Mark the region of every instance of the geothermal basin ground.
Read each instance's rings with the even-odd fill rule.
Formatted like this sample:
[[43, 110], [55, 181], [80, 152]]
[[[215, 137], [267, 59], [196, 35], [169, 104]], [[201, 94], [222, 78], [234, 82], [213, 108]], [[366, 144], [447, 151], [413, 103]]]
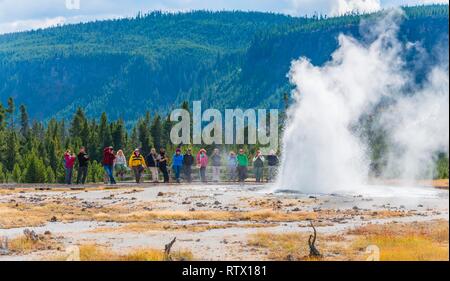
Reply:
[[[309, 258], [308, 238], [313, 233], [311, 222], [317, 230], [317, 246], [325, 261], [368, 260], [448, 260], [449, 194], [447, 181], [447, 188], [372, 185], [351, 193], [329, 194], [305, 194], [287, 191], [273, 192], [272, 186], [251, 184], [245, 186], [220, 184], [200, 185], [181, 185], [123, 184], [113, 187], [102, 185], [91, 185], [77, 188], [57, 185], [16, 185], [0, 186], [0, 260], [65, 260], [72, 258], [75, 250], [76, 259], [91, 261], [100, 260], [163, 260], [168, 258], [163, 254], [165, 245], [176, 238], [169, 258], [173, 260], [230, 260], [235, 261], [260, 260], [318, 260]], [[35, 235], [25, 235], [24, 231]]]

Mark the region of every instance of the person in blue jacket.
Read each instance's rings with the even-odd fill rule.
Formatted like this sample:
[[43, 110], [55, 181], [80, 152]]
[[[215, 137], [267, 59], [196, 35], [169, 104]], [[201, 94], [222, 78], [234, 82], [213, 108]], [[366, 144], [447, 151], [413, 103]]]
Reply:
[[175, 176], [177, 183], [180, 183], [181, 169], [182, 171], [183, 163], [183, 156], [181, 153], [181, 149], [177, 148], [176, 152], [173, 157], [173, 161], [172, 166]]

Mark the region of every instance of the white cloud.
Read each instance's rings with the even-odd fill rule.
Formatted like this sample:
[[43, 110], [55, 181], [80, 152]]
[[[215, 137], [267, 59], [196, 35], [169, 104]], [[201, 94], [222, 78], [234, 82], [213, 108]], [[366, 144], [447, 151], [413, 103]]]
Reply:
[[22, 20], [14, 21], [10, 22], [0, 23], [0, 33], [8, 33], [26, 30], [35, 29], [46, 28], [59, 25], [66, 23], [66, 18], [62, 17], [58, 17], [54, 18], [48, 18], [33, 20]]
[[21, 20], [6, 22], [0, 22], [0, 34], [2, 34], [32, 30], [41, 29], [58, 26], [59, 25], [78, 23], [87, 22], [97, 20], [117, 18], [123, 17], [120, 15], [116, 15], [108, 14], [106, 15], [78, 16], [68, 17], [59, 16], [57, 17], [37, 19]]

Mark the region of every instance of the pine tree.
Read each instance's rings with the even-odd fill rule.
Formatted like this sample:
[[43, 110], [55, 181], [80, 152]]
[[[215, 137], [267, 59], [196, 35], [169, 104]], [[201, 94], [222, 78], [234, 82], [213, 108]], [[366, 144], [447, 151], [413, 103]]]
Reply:
[[125, 136], [126, 134], [123, 120], [121, 119], [114, 124], [113, 123], [112, 136], [112, 140], [113, 146], [117, 148], [118, 149], [123, 149], [125, 145]]
[[55, 173], [51, 167], [47, 167], [46, 170], [46, 183], [54, 183], [56, 182], [56, 178]]
[[103, 112], [101, 116], [101, 118], [99, 128], [99, 136], [102, 148], [107, 147], [113, 145], [112, 141], [111, 130], [109, 125], [108, 122], [107, 116], [105, 112]]
[[85, 116], [85, 114], [82, 108], [78, 108], [72, 120], [70, 129], [69, 130], [70, 135], [73, 139], [73, 144], [76, 146], [83, 146], [87, 145], [85, 143], [88, 139], [89, 133], [88, 122]]
[[89, 131], [87, 144], [86, 145], [87, 151], [89, 154], [92, 160], [95, 160], [100, 161], [102, 157], [102, 152], [104, 147], [102, 147], [99, 137], [98, 128], [98, 124], [93, 119], [88, 126], [88, 131]]
[[128, 150], [131, 151], [139, 146], [138, 139], [138, 131], [136, 126], [134, 126], [132, 130], [130, 139], [129, 143], [127, 143]]
[[8, 114], [9, 124], [9, 128], [12, 130], [16, 129], [15, 128], [15, 122], [14, 118], [15, 112], [15, 106], [14, 101], [12, 97], [9, 97], [7, 102], [8, 106], [6, 112]]
[[164, 122], [162, 126], [162, 143], [161, 141], [162, 147], [167, 148], [171, 145], [170, 133], [172, 128], [172, 123], [170, 120], [170, 116], [166, 116], [168, 117], [164, 120]]
[[146, 117], [143, 119], [139, 121], [138, 127], [138, 131], [139, 139], [141, 146], [141, 153], [145, 155], [146, 155], [150, 153], [151, 147], [151, 134], [149, 126], [150, 122], [150, 115], [147, 111]]
[[7, 183], [7, 176], [4, 172], [0, 172], [0, 183]]
[[38, 158], [35, 152], [32, 152], [27, 158], [27, 166], [24, 174], [23, 177], [24, 182], [29, 183], [46, 183], [46, 179], [47, 173], [45, 166], [42, 160]]
[[88, 169], [88, 182], [96, 183], [98, 182], [102, 182], [103, 180], [104, 174], [104, 170], [101, 164], [96, 161], [92, 161], [89, 166]]
[[48, 163], [50, 167], [53, 171], [56, 171], [58, 166], [61, 162], [60, 163], [60, 158], [58, 155], [58, 151], [57, 146], [58, 148], [58, 142], [56, 138], [50, 140], [49, 141], [48, 139], [46, 149], [47, 153]]
[[7, 133], [6, 145], [6, 149], [4, 153], [4, 163], [8, 171], [12, 171], [14, 167], [14, 165], [18, 162], [19, 158], [19, 141], [17, 137], [17, 135], [15, 131], [11, 131]]
[[4, 183], [6, 182], [5, 173], [3, 166], [3, 165], [0, 161], [0, 183]]
[[18, 163], [17, 162], [14, 166], [12, 173], [12, 178], [15, 183], [21, 183], [22, 181], [22, 171]]
[[0, 131], [3, 131], [5, 128], [6, 112], [6, 111], [2, 103], [0, 101]]
[[26, 107], [22, 104], [19, 109], [20, 113], [20, 133], [23, 139], [26, 141], [28, 140], [30, 131], [29, 119]]
[[161, 148], [162, 148], [162, 128], [161, 119], [159, 115], [156, 115], [153, 120], [150, 130], [153, 142], [155, 148], [158, 150]]

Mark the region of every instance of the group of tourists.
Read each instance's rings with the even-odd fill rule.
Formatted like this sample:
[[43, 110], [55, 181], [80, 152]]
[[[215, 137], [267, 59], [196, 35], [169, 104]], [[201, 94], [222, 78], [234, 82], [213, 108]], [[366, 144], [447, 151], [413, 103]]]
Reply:
[[[213, 152], [209, 157], [206, 150], [202, 149], [194, 156], [191, 148], [188, 148], [183, 155], [181, 148], [177, 148], [172, 158], [171, 165], [174, 179], [178, 184], [183, 180], [189, 184], [194, 180], [192, 174], [194, 165], [198, 167], [201, 183], [208, 183], [208, 168], [210, 166], [212, 182], [219, 183], [224, 177], [227, 181], [244, 183], [248, 177], [248, 168], [250, 164], [249, 158], [244, 149], [240, 149], [238, 153], [232, 151], [228, 154], [228, 158], [224, 159], [219, 149], [215, 148]], [[127, 171], [132, 170], [137, 184], [142, 182], [144, 171], [149, 170], [152, 182], [159, 183], [159, 178], [161, 173], [164, 183], [170, 183], [169, 168], [169, 164], [170, 160], [167, 155], [165, 149], [160, 149], [158, 153], [154, 147], [147, 156], [142, 155], [140, 149], [135, 149], [132, 154], [127, 160], [123, 150], [119, 150], [116, 154], [113, 147], [106, 147], [103, 151], [103, 158], [102, 163], [105, 173], [105, 183], [116, 184], [116, 176], [123, 182]], [[88, 165], [90, 158], [83, 146], [77, 156], [68, 149], [64, 155], [64, 164], [66, 172], [65, 184], [72, 184], [72, 178], [76, 160], [78, 160], [78, 172], [76, 184], [85, 184], [88, 170]], [[267, 181], [274, 181], [279, 161], [275, 151], [271, 151], [266, 157], [258, 150], [252, 160], [256, 182], [260, 182], [264, 181], [264, 169], [266, 161], [268, 169]], [[226, 175], [221, 175], [225, 166], [227, 171]]]

